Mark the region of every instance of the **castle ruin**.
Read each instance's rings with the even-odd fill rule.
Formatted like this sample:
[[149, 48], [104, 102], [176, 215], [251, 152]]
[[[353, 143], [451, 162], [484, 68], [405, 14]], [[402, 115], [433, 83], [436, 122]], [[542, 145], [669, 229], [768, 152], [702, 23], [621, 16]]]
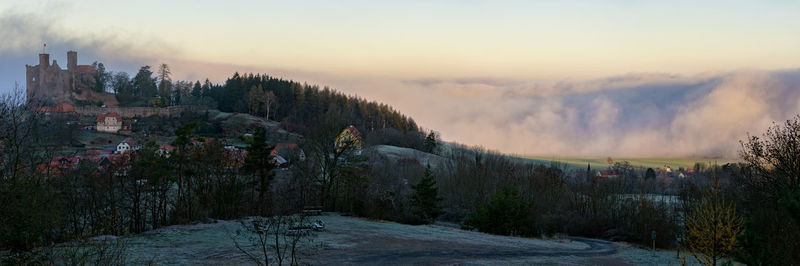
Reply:
[[39, 64], [35, 66], [26, 65], [26, 94], [29, 101], [36, 100], [41, 101], [47, 105], [54, 105], [62, 103], [71, 103], [77, 100], [93, 102], [101, 102], [108, 106], [119, 106], [114, 95], [108, 93], [95, 91], [97, 70], [90, 65], [77, 65], [77, 52], [70, 50], [67, 54], [67, 69], [62, 69], [54, 59], [51, 65], [49, 59], [50, 55], [45, 53], [39, 54]]

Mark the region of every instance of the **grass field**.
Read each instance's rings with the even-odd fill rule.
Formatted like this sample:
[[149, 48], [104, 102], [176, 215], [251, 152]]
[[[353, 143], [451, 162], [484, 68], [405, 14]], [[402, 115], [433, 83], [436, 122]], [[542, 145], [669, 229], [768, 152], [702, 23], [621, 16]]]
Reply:
[[[682, 167], [685, 168], [692, 168], [697, 162], [708, 164], [722, 164], [736, 162], [738, 159], [722, 158], [613, 158], [614, 162], [629, 161], [633, 166], [650, 167], [661, 167], [667, 165], [674, 169]], [[587, 164], [591, 164], [593, 168], [601, 168], [608, 165], [607, 158], [577, 157], [538, 156], [521, 156], [521, 157], [543, 162], [554, 162], [563, 163], [571, 167], [579, 167], [586, 168]]]

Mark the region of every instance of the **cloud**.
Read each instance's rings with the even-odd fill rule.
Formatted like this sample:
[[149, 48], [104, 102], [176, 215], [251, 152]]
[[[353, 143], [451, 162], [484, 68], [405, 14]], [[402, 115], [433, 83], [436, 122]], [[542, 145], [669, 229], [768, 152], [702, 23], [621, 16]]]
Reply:
[[481, 78], [471, 79], [433, 79], [398, 81], [328, 80], [328, 84], [388, 103], [414, 118], [423, 126], [440, 131], [445, 139], [512, 153], [566, 156], [634, 156], [651, 157], [676, 156], [736, 158], [740, 140], [745, 139], [748, 134], [760, 134], [774, 122], [789, 119], [800, 112], [800, 70], [774, 71], [747, 70], [729, 73], [710, 73], [694, 76], [682, 76], [666, 74], [633, 74], [594, 80], [529, 81]]

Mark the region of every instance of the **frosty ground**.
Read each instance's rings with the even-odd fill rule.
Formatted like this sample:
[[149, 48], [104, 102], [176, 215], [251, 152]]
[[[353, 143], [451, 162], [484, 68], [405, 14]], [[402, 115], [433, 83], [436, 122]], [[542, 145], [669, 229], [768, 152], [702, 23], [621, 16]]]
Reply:
[[[511, 264], [612, 265], [639, 265], [643, 264], [680, 265], [675, 251], [652, 251], [633, 247], [627, 244], [580, 238], [554, 239], [541, 239], [498, 236], [463, 230], [441, 225], [427, 225], [415, 226], [343, 216], [333, 213], [313, 217], [326, 222], [326, 230], [315, 235], [312, 241], [303, 245], [302, 262], [310, 264]], [[236, 221], [217, 221], [219, 222], [167, 227], [123, 239], [128, 244], [127, 259], [131, 262], [166, 264], [248, 265], [254, 263], [234, 246], [234, 235], [241, 225]]]

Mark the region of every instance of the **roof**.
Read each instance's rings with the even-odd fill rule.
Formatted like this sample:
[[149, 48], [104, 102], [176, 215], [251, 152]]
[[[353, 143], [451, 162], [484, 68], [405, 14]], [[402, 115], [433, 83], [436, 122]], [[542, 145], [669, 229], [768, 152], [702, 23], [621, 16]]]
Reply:
[[127, 138], [120, 142], [121, 143], [126, 143], [130, 145], [130, 146], [134, 146], [138, 143], [133, 139], [131, 138]]
[[274, 155], [287, 155], [286, 153], [291, 150], [295, 150], [299, 148], [298, 144], [294, 143], [279, 143], [275, 145], [275, 147], [271, 150], [270, 155], [276, 156]]
[[97, 73], [97, 71], [96, 69], [89, 65], [78, 65], [75, 70], [75, 73]]
[[613, 170], [600, 170], [599, 172], [601, 176], [605, 176], [620, 175], [620, 171], [616, 169], [611, 169]]
[[66, 103], [62, 103], [62, 104], [57, 105], [54, 107], [46, 107], [48, 106], [37, 108], [37, 109], [42, 112], [62, 112], [60, 113], [69, 112], [75, 112], [75, 107], [71, 105]]
[[85, 153], [86, 156], [100, 156], [107, 155], [105, 156], [112, 154], [112, 152], [111, 151], [103, 150], [87, 150]]
[[355, 136], [357, 139], [361, 139], [361, 135], [360, 133], [355, 126], [351, 125], [347, 127], [347, 131], [348, 129], [354, 137]]
[[101, 122], [105, 121], [106, 117], [113, 117], [117, 119], [115, 120], [122, 121], [122, 117], [117, 113], [104, 113], [106, 114], [101, 114], [97, 117], [96, 122]]
[[159, 150], [162, 150], [169, 153], [173, 152], [175, 149], [175, 147], [171, 145], [167, 144], [162, 144], [164, 145], [159, 146]]
[[284, 158], [280, 156], [275, 156], [273, 160], [278, 164], [284, 164], [288, 162], [289, 161]]

